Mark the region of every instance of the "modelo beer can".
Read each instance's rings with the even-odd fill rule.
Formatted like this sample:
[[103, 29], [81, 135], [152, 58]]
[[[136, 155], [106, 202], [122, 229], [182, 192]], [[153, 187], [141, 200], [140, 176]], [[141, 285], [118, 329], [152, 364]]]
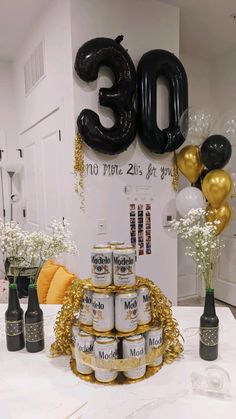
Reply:
[[93, 293], [92, 299], [93, 317], [93, 328], [97, 331], [105, 332], [108, 331], [112, 330], [114, 327], [114, 295], [109, 293], [105, 294], [99, 293]]
[[82, 324], [91, 326], [93, 324], [93, 320], [92, 301], [92, 291], [86, 290], [85, 289], [84, 293], [83, 297], [82, 297], [80, 310], [79, 319]]
[[[149, 331], [145, 333], [146, 343], [146, 353], [148, 353], [153, 348], [158, 348], [162, 345], [163, 341], [163, 331], [161, 327], [156, 327], [149, 330]], [[154, 361], [148, 366], [155, 367], [153, 366], [158, 366], [162, 363], [163, 359], [163, 358], [162, 354], [161, 356], [155, 358]]]
[[113, 251], [113, 281], [116, 286], [131, 286], [135, 285], [136, 281], [135, 272], [135, 251], [133, 247], [125, 245], [121, 245], [116, 247]]
[[115, 241], [111, 241], [109, 242], [108, 243], [108, 247], [109, 245], [111, 249], [114, 250], [117, 246], [121, 246], [124, 245], [124, 242]]
[[[123, 358], [142, 358], [145, 354], [145, 340], [143, 336], [141, 335], [136, 335], [125, 338], [123, 341]], [[134, 368], [128, 371], [124, 371], [123, 374], [128, 378], [134, 380], [143, 377], [146, 371], [146, 365], [143, 365], [137, 368]]]
[[138, 309], [137, 292], [123, 292], [121, 293], [117, 293], [115, 297], [115, 327], [117, 331], [124, 332], [130, 332], [134, 331], [137, 327], [138, 323]]
[[80, 355], [80, 352], [88, 353], [92, 353], [93, 352], [94, 342], [94, 336], [91, 335], [81, 330], [76, 339], [76, 340], [75, 344], [77, 349], [75, 352], [76, 362], [77, 371], [82, 374], [87, 375], [93, 373], [93, 369], [82, 362]]
[[[98, 337], [95, 342], [94, 345], [94, 355], [96, 359], [102, 360], [106, 361], [111, 360], [114, 358], [118, 358], [118, 344], [115, 338], [103, 337]], [[95, 377], [98, 381], [106, 383], [106, 382], [110, 382], [116, 379], [118, 372], [113, 370], [105, 369], [100, 368], [102, 369], [95, 369]]]
[[98, 245], [93, 247], [93, 250], [91, 256], [92, 269], [91, 276], [91, 281], [94, 286], [104, 288], [112, 283], [112, 252], [111, 248], [107, 245]]
[[151, 304], [150, 299], [151, 301], [150, 295], [150, 291], [148, 287], [143, 286], [139, 288], [138, 288], [137, 292], [138, 302], [138, 325], [143, 325], [147, 324], [152, 320], [151, 309]]

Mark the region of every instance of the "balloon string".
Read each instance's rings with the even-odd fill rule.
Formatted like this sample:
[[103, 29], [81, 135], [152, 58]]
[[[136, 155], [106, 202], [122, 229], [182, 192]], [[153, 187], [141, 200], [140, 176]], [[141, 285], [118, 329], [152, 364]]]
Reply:
[[83, 145], [81, 137], [79, 133], [77, 133], [75, 137], [74, 156], [74, 164], [75, 186], [75, 191], [79, 194], [80, 198], [80, 209], [85, 212], [85, 205], [84, 184], [84, 179], [85, 167], [84, 160]]
[[172, 182], [173, 190], [176, 192], [178, 190], [179, 184], [179, 175], [177, 161], [177, 157], [176, 152], [174, 152], [173, 159], [173, 177]]

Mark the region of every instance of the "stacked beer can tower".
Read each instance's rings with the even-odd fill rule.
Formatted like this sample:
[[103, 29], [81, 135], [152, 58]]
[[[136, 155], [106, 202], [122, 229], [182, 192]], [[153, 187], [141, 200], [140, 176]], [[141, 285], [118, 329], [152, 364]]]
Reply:
[[[111, 242], [107, 245], [94, 246], [91, 257], [92, 267], [91, 279], [84, 286], [84, 292], [79, 313], [72, 329], [74, 348], [74, 357], [71, 362], [75, 373], [85, 380], [103, 383], [119, 382], [139, 380], [156, 373], [163, 361], [163, 356], [159, 355], [148, 364], [144, 363], [136, 368], [127, 368], [123, 371], [111, 368], [111, 362], [105, 362], [117, 359], [126, 360], [126, 365], [129, 365], [128, 359], [146, 359], [145, 356], [154, 348], [161, 348], [163, 341], [163, 331], [159, 324], [153, 324], [151, 312], [151, 301], [149, 288], [137, 285], [135, 270], [135, 251], [133, 247], [116, 242]], [[92, 363], [84, 362], [83, 354], [91, 354]], [[102, 364], [102, 368], [97, 366]]]

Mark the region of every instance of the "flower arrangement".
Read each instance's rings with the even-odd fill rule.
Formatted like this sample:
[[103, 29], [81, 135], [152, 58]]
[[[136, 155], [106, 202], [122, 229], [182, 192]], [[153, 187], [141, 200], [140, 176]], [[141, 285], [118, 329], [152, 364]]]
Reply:
[[0, 248], [3, 258], [4, 266], [8, 265], [5, 274], [8, 278], [8, 271], [10, 271], [15, 283], [23, 268], [32, 268], [31, 270], [30, 279], [32, 283], [36, 282], [41, 269], [44, 262], [51, 258], [55, 258], [64, 253], [77, 254], [78, 252], [77, 248], [71, 237], [71, 233], [69, 223], [66, 221], [60, 222], [53, 220], [50, 225], [51, 233], [42, 232], [40, 231], [30, 232], [22, 230], [20, 226], [14, 221], [3, 223], [0, 219]]
[[172, 220], [170, 229], [177, 232], [180, 236], [188, 242], [188, 246], [186, 246], [186, 255], [192, 257], [196, 264], [199, 271], [200, 271], [205, 282], [206, 289], [213, 289], [213, 279], [216, 266], [220, 256], [221, 250], [224, 246], [223, 242], [217, 234], [217, 224], [221, 221], [207, 222], [206, 219], [206, 211], [200, 208], [197, 209], [191, 209], [185, 217], [178, 220]]

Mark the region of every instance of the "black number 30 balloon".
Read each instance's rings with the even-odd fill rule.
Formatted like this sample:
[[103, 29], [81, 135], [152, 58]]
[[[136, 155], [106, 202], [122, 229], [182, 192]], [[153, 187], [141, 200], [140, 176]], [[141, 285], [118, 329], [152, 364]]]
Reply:
[[[164, 50], [153, 50], [144, 54], [141, 59], [138, 66], [138, 117], [139, 123], [138, 128], [140, 137], [145, 146], [150, 150], [156, 153], [161, 154], [167, 152], [173, 151], [179, 147], [184, 141], [179, 126], [179, 120], [183, 112], [188, 106], [188, 85], [186, 73], [183, 66], [177, 57], [173, 54]], [[170, 122], [168, 128], [162, 130], [157, 126], [156, 119], [156, 80], [161, 76], [165, 77], [169, 88], [169, 108]]]
[[115, 117], [115, 124], [110, 128], [103, 127], [96, 112], [86, 109], [82, 110], [77, 120], [78, 129], [84, 141], [95, 150], [110, 154], [117, 154], [127, 149], [134, 139], [136, 132], [136, 117], [133, 105], [133, 95], [135, 91], [136, 81], [136, 74], [134, 65], [128, 53], [120, 44], [124, 37], [120, 36], [115, 40], [104, 38], [96, 38], [89, 41], [82, 45], [77, 54], [75, 64], [75, 70], [81, 79], [85, 81], [93, 81], [97, 79], [100, 66], [109, 66], [114, 73], [115, 81], [111, 88], [101, 88], [99, 92], [99, 103], [103, 106], [109, 107], [113, 110]]

